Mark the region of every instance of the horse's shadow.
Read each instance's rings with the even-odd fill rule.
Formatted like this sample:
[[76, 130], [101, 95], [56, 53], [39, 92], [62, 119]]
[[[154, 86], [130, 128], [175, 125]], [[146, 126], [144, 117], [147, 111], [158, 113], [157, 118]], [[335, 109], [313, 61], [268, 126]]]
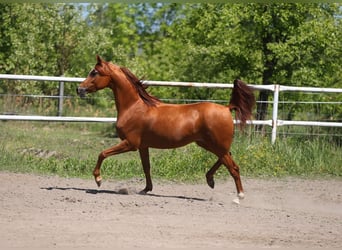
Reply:
[[178, 195], [169, 195], [155, 194], [149, 193], [143, 194], [140, 192], [126, 193], [128, 192], [122, 192], [122, 189], [117, 191], [115, 190], [94, 189], [89, 189], [73, 187], [59, 187], [56, 186], [52, 187], [41, 187], [40, 189], [51, 191], [56, 190], [60, 190], [65, 191], [72, 190], [84, 192], [88, 194], [94, 194], [92, 195], [101, 194], [124, 195], [130, 195], [128, 194], [139, 195], [143, 195], [152, 197], [163, 198], [170, 198], [186, 200], [197, 201], [207, 201], [207, 199], [193, 197]]
[[102, 194], [100, 193], [107, 194], [111, 194], [124, 195], [118, 191], [110, 190], [88, 189], [73, 187], [59, 187], [55, 186], [53, 187], [42, 187], [39, 189], [49, 190], [47, 191], [58, 190], [66, 191], [71, 190], [80, 191], [91, 194]]

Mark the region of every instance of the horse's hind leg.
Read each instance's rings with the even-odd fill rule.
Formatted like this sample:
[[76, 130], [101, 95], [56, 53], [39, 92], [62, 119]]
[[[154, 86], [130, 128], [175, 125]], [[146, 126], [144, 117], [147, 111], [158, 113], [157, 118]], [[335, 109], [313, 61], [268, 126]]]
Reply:
[[218, 159], [215, 163], [208, 171], [206, 174], [206, 176], [207, 184], [212, 188], [214, 188], [215, 184], [214, 179], [213, 177], [217, 170], [221, 165], [222, 163], [220, 159]]
[[[208, 171], [206, 174], [206, 180], [209, 187], [214, 188], [215, 184], [214, 179], [214, 175], [218, 169], [222, 164], [222, 162], [220, 158], [215, 162], [215, 163]], [[212, 144], [209, 144], [207, 140], [206, 142], [200, 141], [196, 141], [197, 145], [215, 154], [217, 153], [215, 149], [215, 146], [212, 146]]]
[[227, 168], [231, 175], [234, 179], [239, 199], [243, 199], [244, 198], [244, 194], [242, 185], [240, 177], [239, 167], [233, 160], [230, 154], [228, 153], [221, 157], [221, 161]]
[[149, 152], [148, 148], [140, 148], [139, 151], [141, 160], [143, 167], [144, 172], [146, 180], [146, 187], [139, 193], [141, 194], [145, 194], [149, 191], [152, 191], [153, 187], [150, 172], [150, 167]]

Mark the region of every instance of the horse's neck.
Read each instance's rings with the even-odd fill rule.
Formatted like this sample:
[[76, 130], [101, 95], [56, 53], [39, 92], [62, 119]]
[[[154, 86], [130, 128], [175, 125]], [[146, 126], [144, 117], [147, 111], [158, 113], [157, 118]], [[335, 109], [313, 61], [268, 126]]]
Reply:
[[123, 81], [118, 81], [114, 84], [113, 85], [112, 90], [114, 95], [116, 108], [117, 110], [118, 116], [124, 112], [129, 109], [140, 100], [140, 98], [131, 83], [130, 83], [126, 80], [121, 80]]

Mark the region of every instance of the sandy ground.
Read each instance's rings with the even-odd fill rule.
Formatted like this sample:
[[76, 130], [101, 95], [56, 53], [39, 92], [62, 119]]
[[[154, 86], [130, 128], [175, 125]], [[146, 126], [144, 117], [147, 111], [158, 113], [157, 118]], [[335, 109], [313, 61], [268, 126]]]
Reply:
[[[321, 248], [338, 248], [342, 246], [342, 180], [306, 180], [293, 178], [265, 180], [261, 179], [243, 179], [247, 197], [238, 205], [231, 202], [235, 197], [235, 188], [232, 180], [218, 182], [212, 191], [205, 183], [193, 185], [167, 182], [155, 182], [153, 192], [149, 195], [139, 195], [135, 193], [144, 187], [144, 180], [114, 181], [105, 181], [99, 190], [93, 181], [73, 178], [64, 178], [0, 172], [0, 245], [3, 250], [7, 247], [54, 248], [62, 247], [113, 248], [203, 248], [210, 249], [231, 247], [266, 248], [288, 247], [293, 248]], [[128, 194], [124, 194], [127, 188]]]

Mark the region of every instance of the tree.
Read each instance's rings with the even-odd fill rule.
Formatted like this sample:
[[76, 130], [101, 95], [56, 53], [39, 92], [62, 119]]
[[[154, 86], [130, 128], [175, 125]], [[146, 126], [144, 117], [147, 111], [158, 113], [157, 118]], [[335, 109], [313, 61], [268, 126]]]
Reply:
[[[0, 30], [1, 34], [0, 47], [0, 69], [2, 73], [59, 76], [63, 75], [68, 76], [85, 76], [89, 71], [89, 64], [94, 62], [96, 53], [98, 53], [109, 48], [107, 34], [109, 33], [106, 29], [99, 27], [94, 28], [87, 23], [82, 15], [83, 11], [83, 5], [61, 4], [1, 4], [0, 17], [1, 23]], [[30, 94], [56, 94], [57, 90], [55, 85], [42, 82], [26, 81], [21, 81], [20, 84], [9, 83], [2, 86], [5, 92], [10, 92]], [[74, 87], [70, 84], [64, 86], [66, 94], [74, 93]]]
[[126, 62], [127, 61], [127, 57], [132, 59], [136, 56], [138, 49], [139, 38], [137, 35], [137, 28], [134, 22], [134, 10], [129, 4], [91, 4], [89, 8], [88, 26], [94, 30], [100, 29], [102, 33], [106, 33], [103, 39], [107, 44], [106, 48], [103, 48], [101, 55], [109, 60], [113, 60], [119, 64], [122, 60]]
[[[324, 78], [331, 78], [332, 73], [334, 75], [338, 66], [342, 62], [339, 51], [341, 51], [341, 41], [338, 41], [336, 35], [341, 32], [341, 27], [336, 20], [334, 15], [339, 11], [338, 5], [318, 4], [269, 4], [257, 5], [254, 4], [242, 7], [240, 20], [242, 30], [249, 33], [255, 40], [253, 48], [261, 50], [263, 67], [262, 76], [262, 84], [291, 84], [295, 83], [300, 86], [310, 84], [312, 87], [318, 84], [323, 84]], [[261, 91], [259, 95], [259, 100], [256, 119], [263, 120], [266, 118], [268, 96], [269, 92], [265, 91]], [[327, 79], [328, 87], [335, 83]], [[322, 67], [326, 67], [323, 74]]]
[[[0, 4], [0, 37], [0, 69], [2, 73], [85, 76], [95, 62], [95, 55], [99, 54], [117, 64], [128, 67], [139, 76], [143, 76], [147, 79], [199, 82], [232, 82], [236, 77], [250, 83], [332, 87], [341, 85], [342, 45], [341, 38], [341, 9], [340, 4], [213, 4], [196, 4], [145, 3], [135, 4]], [[150, 88], [153, 94], [169, 98], [216, 99], [229, 99], [225, 90], [203, 89]], [[27, 82], [14, 87], [16, 92], [35, 93], [45, 93], [56, 91], [49, 87]], [[269, 92], [260, 92], [259, 97], [260, 102], [257, 108], [257, 119], [265, 119]], [[14, 85], [5, 85], [10, 89]]]
[[[341, 86], [341, 70], [342, 58], [341, 54], [342, 42], [338, 38], [341, 34], [341, 23], [338, 17], [341, 12], [340, 4], [273, 4], [207, 4], [187, 5], [187, 11], [182, 21], [176, 24], [177, 34], [186, 48], [182, 52], [178, 58], [181, 62], [180, 73], [188, 80], [194, 79], [200, 81], [220, 81], [227, 82], [236, 77], [241, 77], [248, 82], [266, 84], [287, 84], [299, 86]], [[259, 101], [256, 118], [261, 120], [266, 119], [268, 95], [268, 91], [261, 91], [259, 95]]]

